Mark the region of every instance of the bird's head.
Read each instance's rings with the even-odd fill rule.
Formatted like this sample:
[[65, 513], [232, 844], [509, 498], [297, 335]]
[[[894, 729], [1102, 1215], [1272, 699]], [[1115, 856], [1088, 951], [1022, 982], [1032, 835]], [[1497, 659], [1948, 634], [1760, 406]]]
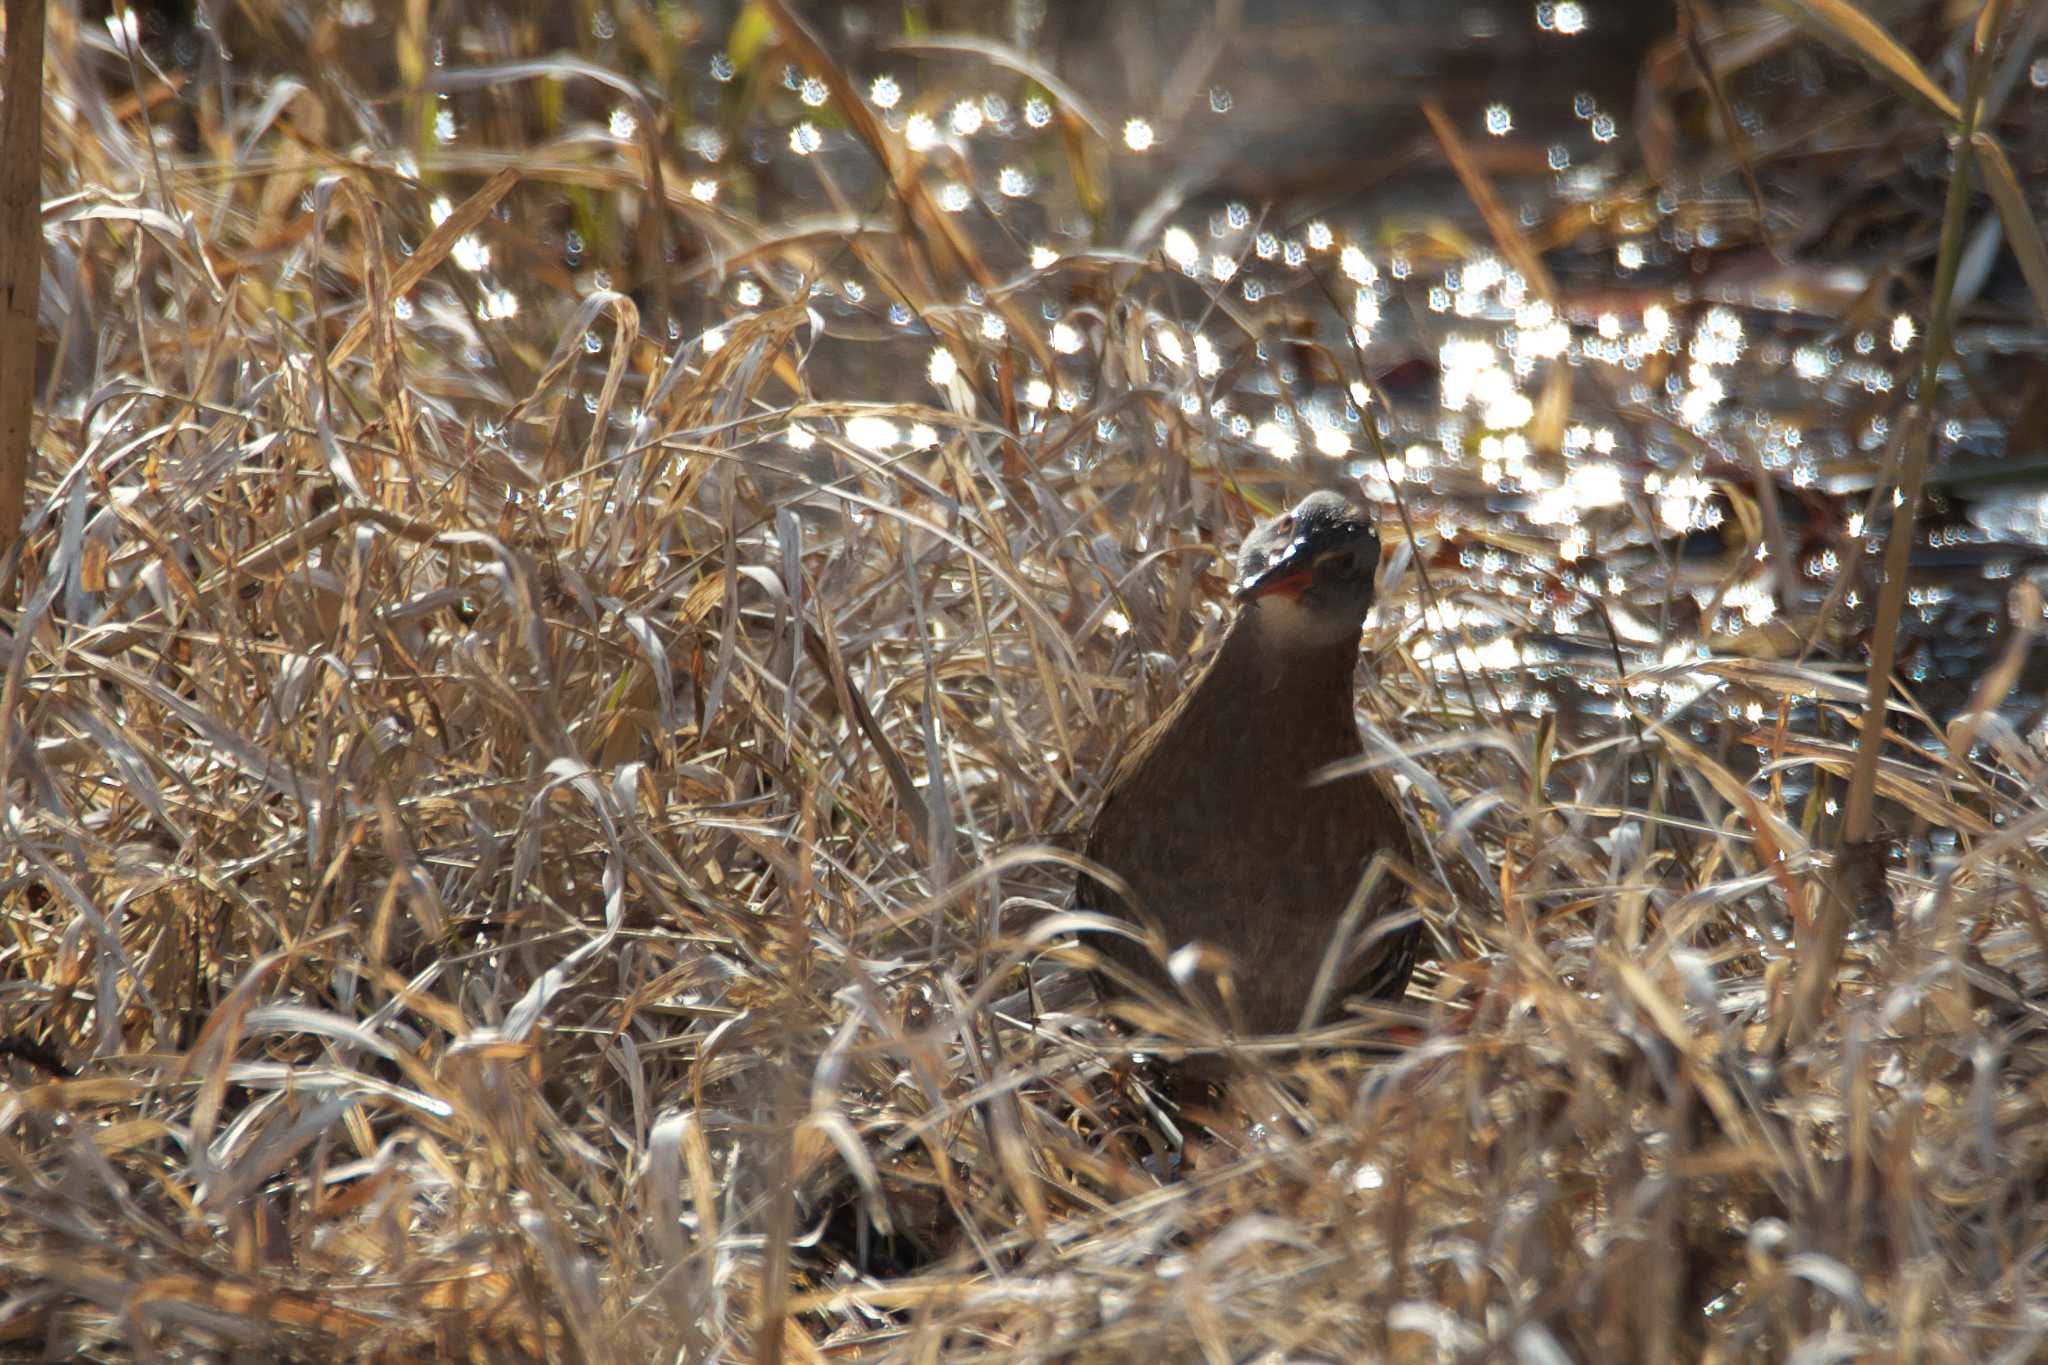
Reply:
[[1356, 640], [1374, 599], [1374, 583], [1381, 547], [1369, 514], [1336, 492], [1321, 491], [1304, 498], [1289, 511], [1256, 527], [1241, 547], [1234, 595], [1241, 612], [1254, 614], [1262, 636], [1270, 642], [1322, 647]]

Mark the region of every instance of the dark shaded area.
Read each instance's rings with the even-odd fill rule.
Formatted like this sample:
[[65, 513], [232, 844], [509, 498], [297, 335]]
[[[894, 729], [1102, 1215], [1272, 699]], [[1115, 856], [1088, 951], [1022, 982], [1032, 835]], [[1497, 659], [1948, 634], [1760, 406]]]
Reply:
[[[1577, 125], [1572, 100], [1585, 92], [1606, 110], [1631, 105], [1645, 52], [1672, 27], [1670, 7], [1655, 3], [1591, 4], [1587, 29], [1574, 35], [1542, 30], [1532, 19], [1534, 5], [1476, 0], [1367, 0], [1363, 3], [1287, 0], [1241, 6], [1234, 24], [1203, 0], [1135, 0], [1117, 5], [1048, 5], [1045, 39], [1056, 69], [1085, 94], [1111, 109], [1172, 107], [1172, 96], [1185, 90], [1199, 96], [1170, 135], [1175, 176], [1218, 193], [1260, 198], [1315, 197], [1319, 204], [1351, 201], [1397, 171], [1421, 171], [1424, 185], [1453, 188], [1418, 106], [1427, 96], [1456, 114], [1504, 103], [1514, 116], [1517, 136], [1503, 147], [1502, 165], [1541, 173], [1541, 141], [1568, 133]], [[1428, 193], [1405, 176], [1396, 195]]]

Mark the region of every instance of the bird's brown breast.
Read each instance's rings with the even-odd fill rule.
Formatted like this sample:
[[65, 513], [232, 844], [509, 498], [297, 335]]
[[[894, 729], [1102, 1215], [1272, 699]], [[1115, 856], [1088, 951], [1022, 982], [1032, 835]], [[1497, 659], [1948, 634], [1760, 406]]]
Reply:
[[[1360, 775], [1311, 785], [1318, 770], [1362, 752], [1351, 703], [1355, 644], [1310, 658], [1275, 661], [1235, 627], [1208, 668], [1132, 749], [1113, 776], [1086, 843], [1086, 854], [1127, 881], [1142, 907], [1165, 929], [1169, 951], [1196, 940], [1221, 948], [1236, 960], [1234, 986], [1243, 1026], [1254, 1033], [1295, 1029], [1333, 932], [1374, 854], [1383, 848], [1405, 857], [1409, 840], [1400, 814], [1376, 779]], [[1339, 986], [1349, 986], [1369, 976], [1381, 993], [1397, 995], [1405, 986], [1414, 933], [1406, 929], [1382, 938]], [[1161, 980], [1157, 960], [1141, 945], [1103, 935], [1095, 946], [1130, 970]], [[1127, 913], [1107, 888], [1084, 876], [1078, 891], [1082, 905], [1110, 913]], [[1368, 908], [1368, 920], [1392, 910], [1392, 883], [1387, 881]]]

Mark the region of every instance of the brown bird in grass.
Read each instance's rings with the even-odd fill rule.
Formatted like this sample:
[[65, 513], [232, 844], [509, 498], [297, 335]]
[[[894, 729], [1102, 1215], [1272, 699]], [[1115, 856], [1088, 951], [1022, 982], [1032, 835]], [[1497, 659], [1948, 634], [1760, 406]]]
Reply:
[[[1299, 1027], [1327, 948], [1377, 851], [1408, 858], [1410, 841], [1401, 813], [1377, 778], [1366, 773], [1315, 783], [1319, 770], [1364, 752], [1354, 712], [1354, 677], [1361, 631], [1373, 598], [1380, 546], [1368, 515], [1335, 492], [1318, 492], [1253, 531], [1241, 548], [1233, 618], [1211, 662], [1117, 765], [1085, 843], [1086, 855], [1127, 882], [1141, 907], [1164, 929], [1169, 953], [1198, 941], [1226, 951], [1234, 961], [1231, 1006], [1205, 985], [1201, 997], [1249, 1033], [1288, 1032]], [[1406, 991], [1420, 926], [1387, 927], [1399, 896], [1396, 878], [1385, 876], [1359, 918], [1322, 1013], [1328, 1017], [1348, 993], [1391, 999]], [[1156, 982], [1165, 981], [1158, 959], [1141, 943], [1103, 932], [1090, 945], [1119, 965]], [[1085, 874], [1077, 884], [1078, 907], [1132, 917], [1116, 893]]]

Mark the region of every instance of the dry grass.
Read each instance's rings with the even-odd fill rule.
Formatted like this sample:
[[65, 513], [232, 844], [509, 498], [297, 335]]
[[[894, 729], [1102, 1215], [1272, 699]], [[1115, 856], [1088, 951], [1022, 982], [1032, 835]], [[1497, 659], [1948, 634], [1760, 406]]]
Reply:
[[[1214, 1048], [1216, 1031], [1159, 1001], [1110, 1022], [1082, 982], [1086, 926], [1058, 916], [1072, 861], [1050, 839], [1222, 619], [1221, 547], [1305, 476], [1207, 414], [1359, 377], [1341, 343], [1288, 371], [1274, 355], [1343, 290], [1333, 249], [1267, 308], [1143, 253], [1077, 250], [1034, 268], [1029, 204], [977, 219], [939, 202], [956, 150], [916, 156], [820, 40], [772, 2], [732, 120], [781, 148], [802, 116], [845, 155], [802, 163], [827, 207], [798, 216], [781, 171], [679, 153], [680, 110], [712, 107], [668, 10], [623, 6], [618, 49], [570, 60], [523, 30], [450, 63], [441, 87], [474, 133], [437, 147], [427, 34], [402, 13], [371, 27], [400, 99], [366, 99], [340, 51], [365, 40], [327, 11], [235, 10], [234, 44], [300, 53], [299, 83], [172, 86], [64, 8], [52, 12], [43, 421], [7, 654], [0, 756], [0, 1338], [16, 1351], [93, 1358], [733, 1358], [2023, 1361], [2044, 1350], [2048, 1240], [2048, 787], [2017, 689], [2043, 616], [2024, 573], [1978, 691], [1946, 730], [1901, 689], [1875, 787], [1897, 854], [1864, 874], [1897, 908], [1891, 929], [1851, 937], [1808, 1031], [1792, 1027], [1801, 950], [1825, 912], [1839, 797], [1861, 725], [1857, 599], [1787, 571], [1770, 632], [1716, 625], [1779, 527], [1753, 425], [1703, 436], [1590, 362], [1544, 390], [1532, 424], [1612, 418], [1645, 451], [1583, 563], [1523, 522], [1460, 520], [1478, 460], [1399, 481], [1411, 530], [1374, 630], [1364, 707], [1430, 849], [1411, 877], [1434, 951], [1407, 1006], [1269, 1056], [1207, 1112], [1166, 1107], [1132, 1053]], [[1801, 132], [1736, 148], [1695, 118], [1737, 211], [1865, 137], [1861, 158], [1939, 162], [1941, 130], [1873, 77], [1824, 68], [1855, 94]], [[1645, 490], [1651, 433], [1698, 455], [1735, 517], [1699, 600]], [[1097, 194], [1115, 119], [1064, 105], [1038, 169], [1051, 220]], [[1941, 231], [1938, 188], [1857, 208], [1925, 261]], [[788, 57], [827, 88], [826, 113], [806, 113], [760, 74]], [[1498, 249], [1530, 260], [1587, 227], [1579, 204]], [[2009, 420], [1967, 364], [1941, 412]], [[1839, 420], [1896, 419], [1921, 354], [1900, 352], [1900, 390]], [[1160, 349], [1201, 329], [1223, 360], [1209, 376]], [[1579, 602], [1589, 648], [1546, 626], [1544, 600]], [[1977, 279], [1956, 334], [2009, 322]], [[2017, 188], [2044, 150], [2027, 134], [1996, 151]], [[520, 295], [509, 317], [473, 255], [480, 241]], [[1646, 211], [1641, 179], [1614, 187], [1614, 213]], [[1861, 536], [1829, 528], [1853, 585]], [[1930, 6], [1919, 46], [1959, 41]], [[1841, 326], [1882, 325], [1879, 288]]]

